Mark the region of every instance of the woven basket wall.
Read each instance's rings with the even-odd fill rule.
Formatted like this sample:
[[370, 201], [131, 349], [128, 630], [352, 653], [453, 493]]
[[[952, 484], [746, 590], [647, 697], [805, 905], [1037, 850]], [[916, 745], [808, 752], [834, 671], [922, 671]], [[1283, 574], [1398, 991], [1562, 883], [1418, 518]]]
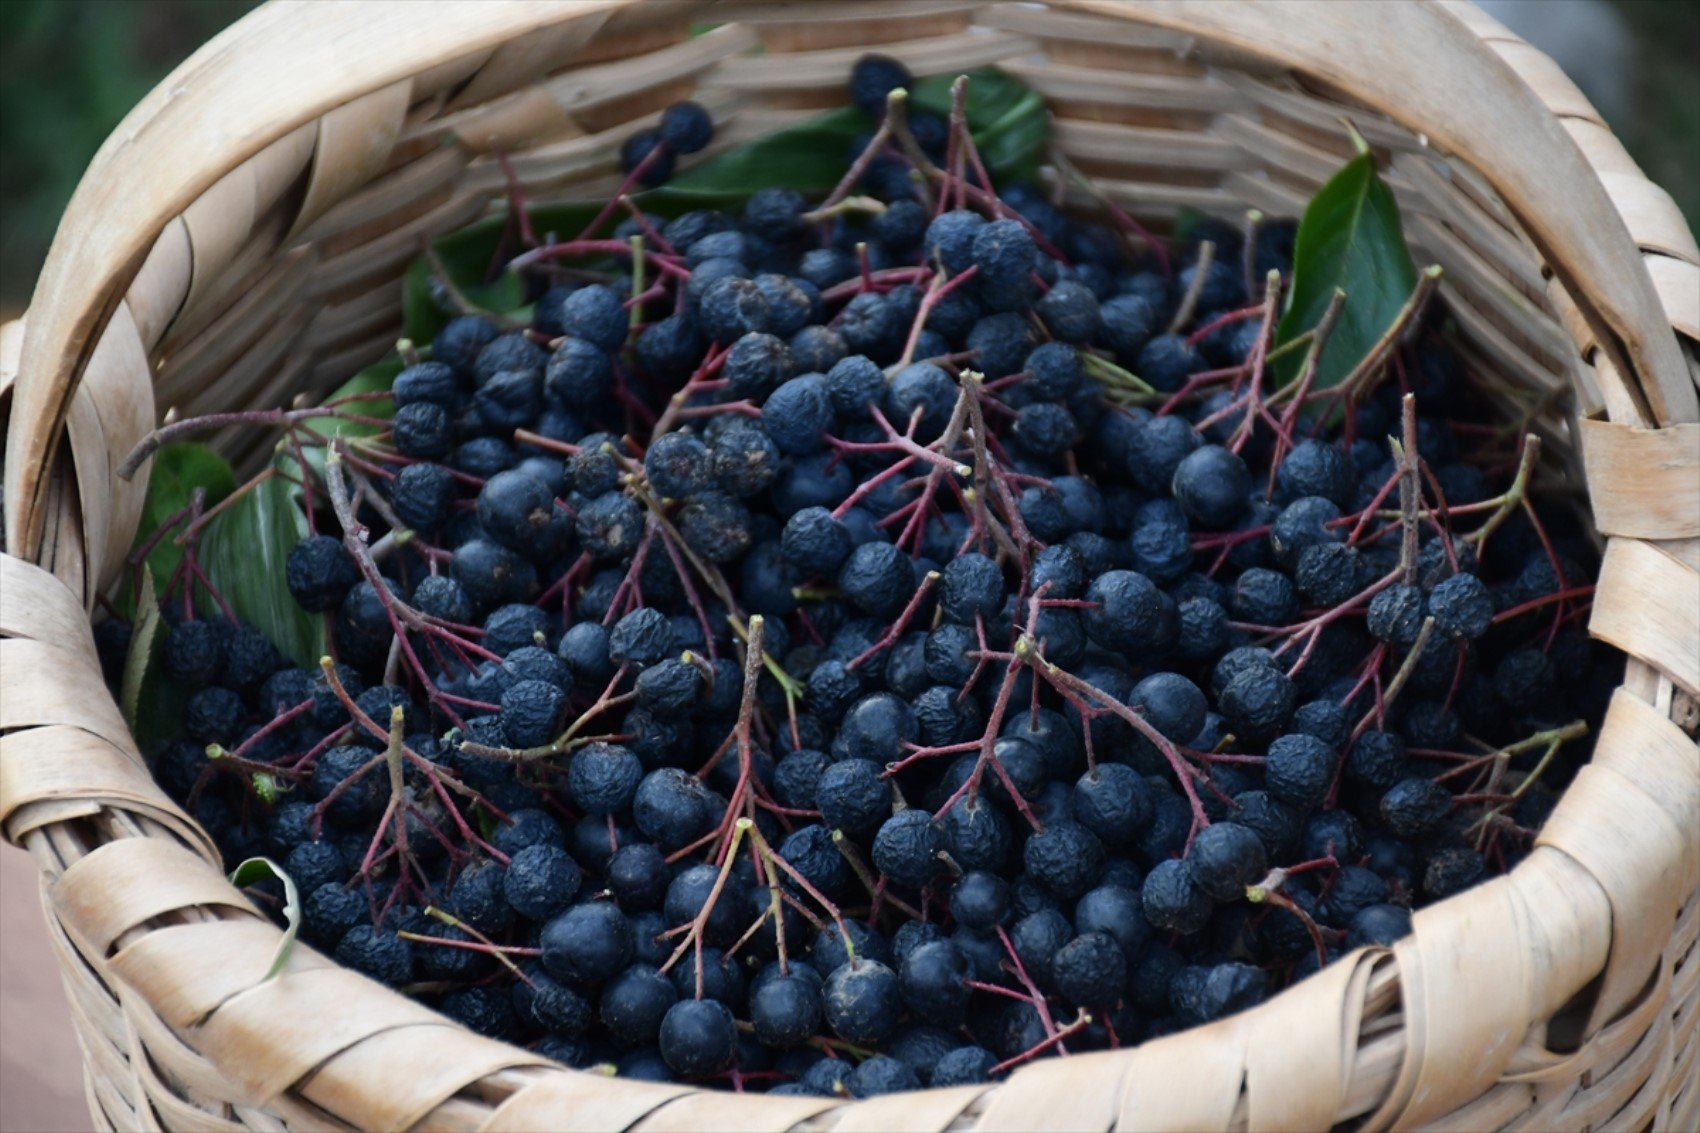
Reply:
[[[32, 851], [85, 1059], [88, 1102], [99, 1126], [220, 1130], [294, 1127], [711, 1130], [1312, 1129], [1361, 1118], [1370, 1128], [1700, 1128], [1696, 1029], [1700, 993], [1700, 752], [1693, 739], [1700, 682], [1699, 256], [1681, 217], [1551, 62], [1469, 7], [1421, 0], [1292, 3], [918, 0], [788, 3], [771, 0], [490, 0], [478, 3], [268, 4], [195, 55], [128, 117], [97, 157], [67, 211], [26, 321], [0, 332], [0, 397], [9, 397], [0, 591], [0, 810], [6, 837]], [[604, 195], [615, 185], [618, 144], [675, 99], [698, 97], [723, 125], [715, 147], [732, 146], [840, 101], [849, 64], [870, 46], [902, 58], [921, 76], [998, 63], [1042, 93], [1054, 116], [1052, 141], [1121, 205], [1159, 222], [1188, 205], [1232, 217], [1248, 207], [1290, 217], [1350, 151], [1345, 116], [1380, 150], [1421, 262], [1436, 262], [1470, 362], [1539, 399], [1548, 448], [1586, 483], [1606, 550], [1591, 630], [1631, 655], [1596, 752], [1517, 871], [1416, 915], [1414, 934], [1393, 948], [1357, 952], [1252, 1012], [1131, 1050], [1039, 1061], [1000, 1083], [851, 1102], [799, 1097], [749, 1097], [575, 1073], [471, 1033], [300, 946], [280, 979], [261, 983], [278, 932], [226, 882], [210, 840], [155, 787], [102, 682], [87, 620], [96, 592], [112, 584], [134, 537], [146, 481], [118, 482], [111, 471], [164, 412], [272, 405], [337, 383], [394, 345], [402, 274], [423, 240], [500, 207], [504, 152], [533, 200]]]

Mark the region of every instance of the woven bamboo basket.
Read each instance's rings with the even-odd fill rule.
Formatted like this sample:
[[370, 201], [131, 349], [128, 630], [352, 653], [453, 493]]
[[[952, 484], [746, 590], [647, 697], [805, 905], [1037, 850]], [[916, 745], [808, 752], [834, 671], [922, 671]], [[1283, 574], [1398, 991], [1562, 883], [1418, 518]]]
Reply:
[[[1306, 1129], [1357, 1121], [1370, 1128], [1693, 1130], [1699, 1126], [1700, 753], [1693, 738], [1700, 692], [1700, 256], [1679, 214], [1550, 61], [1463, 3], [886, 0], [804, 3], [775, 0], [488, 0], [476, 4], [267, 4], [196, 54], [130, 114], [95, 159], [67, 211], [26, 321], [0, 333], [0, 396], [9, 397], [0, 591], [0, 813], [7, 838], [32, 852], [84, 1056], [89, 1108], [100, 1127], [214, 1130], [312, 1128], [751, 1130]], [[1252, 1012], [1132, 1050], [1037, 1061], [1002, 1083], [863, 1100], [744, 1096], [576, 1073], [472, 1033], [301, 946], [279, 979], [263, 981], [278, 933], [226, 880], [211, 842], [154, 784], [101, 679], [87, 617], [132, 544], [146, 485], [112, 472], [163, 411], [265, 406], [329, 388], [394, 345], [402, 273], [424, 238], [458, 228], [503, 202], [502, 152], [534, 201], [609, 193], [621, 140], [677, 98], [698, 97], [723, 124], [717, 146], [735, 145], [835, 103], [854, 58], [876, 46], [926, 75], [1000, 64], [1048, 100], [1054, 144], [1124, 207], [1159, 223], [1182, 207], [1291, 216], [1350, 151], [1345, 117], [1380, 151], [1423, 262], [1436, 262], [1470, 364], [1498, 374], [1574, 481], [1585, 481], [1606, 551], [1590, 628], [1631, 657], [1596, 750], [1517, 871], [1417, 914], [1414, 934], [1391, 949], [1358, 951]]]

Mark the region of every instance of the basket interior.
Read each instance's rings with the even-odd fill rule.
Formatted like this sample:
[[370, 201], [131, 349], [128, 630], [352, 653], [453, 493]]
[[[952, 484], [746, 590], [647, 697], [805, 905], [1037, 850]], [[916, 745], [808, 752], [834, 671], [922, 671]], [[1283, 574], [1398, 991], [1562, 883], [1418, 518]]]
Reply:
[[[1317, 187], [1354, 153], [1346, 122], [1370, 141], [1401, 207], [1414, 259], [1446, 270], [1440, 289], [1471, 369], [1488, 376], [1507, 419], [1531, 419], [1551, 453], [1572, 457], [1568, 417], [1600, 409], [1600, 397], [1552, 305], [1539, 254], [1483, 178], [1404, 127], [1207, 42], [1125, 19], [951, 0], [820, 6], [804, 13], [761, 5], [712, 8], [654, 0], [600, 19], [566, 22], [547, 57], [536, 47], [493, 89], [490, 65], [466, 79], [485, 54], [413, 79], [408, 98], [367, 99], [346, 109], [392, 130], [393, 143], [365, 182], [288, 236], [280, 230], [320, 189], [317, 165], [274, 186], [246, 239], [222, 251], [227, 262], [205, 286], [193, 207], [186, 215], [196, 274], [187, 302], [153, 352], [156, 405], [181, 415], [269, 406], [330, 388], [391, 350], [399, 331], [400, 277], [426, 241], [507, 206], [504, 156], [531, 204], [606, 199], [619, 183], [618, 148], [672, 101], [693, 96], [710, 109], [719, 125], [715, 143], [696, 162], [840, 104], [849, 66], [868, 49], [895, 55], [921, 77], [997, 65], [1038, 91], [1052, 115], [1050, 142], [1112, 201], [1160, 231], [1186, 208], [1238, 223], [1254, 207], [1270, 217], [1296, 217]], [[1059, 191], [1066, 207], [1092, 213], [1097, 203], [1076, 187]], [[218, 443], [237, 458], [251, 437], [232, 429]], [[295, 144], [287, 137], [251, 163]], [[168, 230], [160, 245], [185, 236]]]

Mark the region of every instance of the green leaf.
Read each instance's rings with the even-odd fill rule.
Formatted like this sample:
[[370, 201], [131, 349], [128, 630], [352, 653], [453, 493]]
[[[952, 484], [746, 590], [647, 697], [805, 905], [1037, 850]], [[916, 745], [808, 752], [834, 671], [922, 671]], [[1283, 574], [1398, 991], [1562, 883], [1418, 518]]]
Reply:
[[[208, 523], [200, 538], [198, 562], [237, 616], [257, 626], [287, 656], [302, 667], [313, 667], [325, 652], [323, 621], [301, 609], [287, 588], [285, 564], [290, 550], [308, 533], [305, 515], [297, 502], [295, 485], [276, 473], [262, 481]], [[197, 596], [204, 615], [215, 616], [222, 611], [214, 599], [202, 591]]]
[[[163, 522], [187, 506], [196, 488], [206, 488], [206, 507], [210, 508], [234, 490], [237, 481], [228, 462], [207, 445], [191, 442], [164, 445], [152, 456], [148, 484], [136, 542], [138, 546], [156, 531]], [[163, 536], [147, 557], [146, 566], [160, 583], [167, 582], [175, 572], [183, 556], [184, 548], [173, 541], [183, 528], [181, 524], [178, 530]], [[130, 582], [126, 580], [124, 593], [120, 597], [120, 608], [126, 611], [134, 610], [135, 595], [129, 592]]]
[[676, 193], [687, 193], [704, 199], [703, 208], [736, 202], [765, 187], [789, 187], [810, 197], [832, 190], [848, 167], [850, 145], [858, 135], [870, 132], [875, 126], [855, 107], [845, 107], [815, 117], [719, 155], [672, 179], [667, 188]]
[[263, 980], [268, 981], [278, 975], [287, 963], [298, 932], [301, 916], [301, 907], [296, 885], [288, 873], [267, 857], [253, 857], [242, 861], [230, 875], [230, 883], [243, 888], [272, 876], [281, 882], [285, 892], [284, 912], [287, 924], [285, 931]]
[[144, 681], [149, 670], [158, 628], [162, 620], [151, 569], [144, 563], [142, 574], [142, 587], [121, 680], [121, 706], [126, 723], [134, 735], [138, 731], [139, 708]]
[[[1318, 325], [1337, 288], [1345, 292], [1346, 300], [1319, 358], [1316, 388], [1329, 388], [1342, 380], [1392, 325], [1416, 285], [1416, 273], [1404, 240], [1398, 207], [1390, 190], [1377, 174], [1373, 155], [1365, 151], [1352, 159], [1314, 195], [1301, 220], [1295, 243], [1293, 280], [1286, 312], [1277, 330], [1276, 343], [1281, 346]], [[1282, 381], [1292, 380], [1300, 370], [1303, 356], [1297, 351], [1276, 365]]]
[[[328, 394], [321, 404], [328, 404], [351, 396], [389, 391], [404, 365], [400, 356], [392, 355], [368, 367]], [[343, 418], [324, 417], [306, 419], [298, 427], [328, 441], [333, 438], [354, 439], [373, 436], [383, 431], [382, 425]], [[348, 403], [346, 410], [357, 415], [387, 421], [394, 417], [395, 407], [390, 398]], [[314, 475], [322, 476], [326, 446], [304, 444], [302, 454]], [[280, 448], [273, 462], [279, 469], [295, 477], [301, 476], [293, 452]], [[300, 489], [294, 488], [295, 499], [300, 500]]]
[[[524, 283], [517, 275], [503, 271], [492, 280], [486, 278], [506, 221], [499, 218], [490, 230], [487, 222], [437, 241], [432, 245], [450, 280], [472, 306], [491, 313], [506, 313], [524, 302]], [[428, 257], [420, 256], [410, 266], [404, 281], [403, 303], [405, 337], [420, 346], [428, 345], [455, 311], [444, 292]]]

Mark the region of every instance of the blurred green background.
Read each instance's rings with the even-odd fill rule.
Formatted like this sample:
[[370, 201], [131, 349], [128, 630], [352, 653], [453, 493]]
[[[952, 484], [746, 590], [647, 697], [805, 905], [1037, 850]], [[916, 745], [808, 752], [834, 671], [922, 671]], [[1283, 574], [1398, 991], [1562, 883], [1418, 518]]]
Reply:
[[[195, 48], [253, 6], [253, 0], [0, 0], [0, 313], [13, 314], [26, 304], [62, 209], [92, 154], [129, 108]], [[1492, 13], [1560, 59], [1613, 121], [1613, 126], [1651, 177], [1672, 192], [1693, 227], [1700, 228], [1700, 4], [1693, 0], [1487, 0]]]

